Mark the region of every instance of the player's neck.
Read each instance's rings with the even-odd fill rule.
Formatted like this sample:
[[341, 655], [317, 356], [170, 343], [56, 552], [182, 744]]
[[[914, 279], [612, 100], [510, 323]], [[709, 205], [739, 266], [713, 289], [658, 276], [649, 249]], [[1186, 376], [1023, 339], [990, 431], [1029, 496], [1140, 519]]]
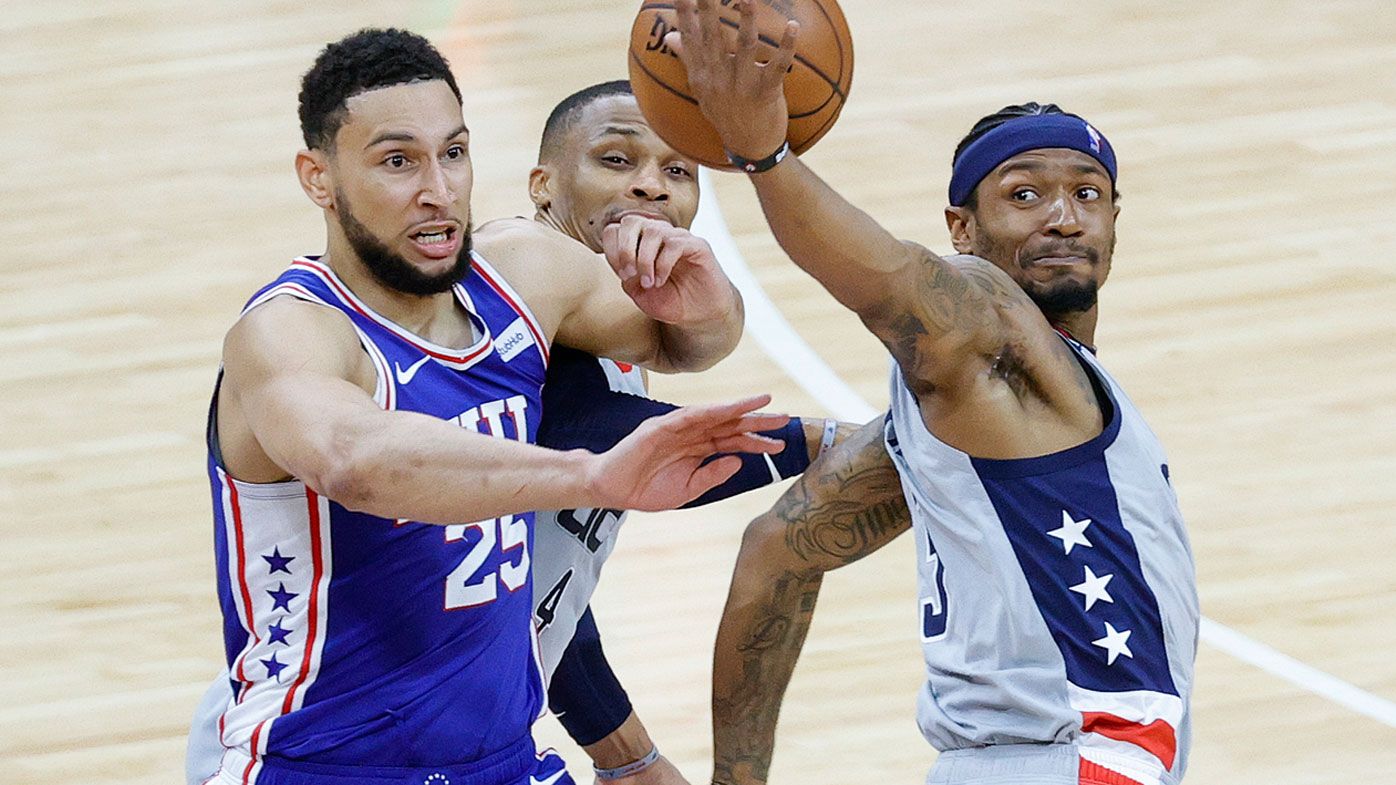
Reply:
[[477, 337], [472, 322], [457, 305], [453, 291], [424, 295], [418, 295], [401, 292], [385, 285], [374, 276], [348, 243], [341, 238], [331, 236], [323, 262], [328, 265], [355, 296], [376, 313], [417, 336], [433, 343], [451, 348], [463, 349], [472, 345]]
[[566, 230], [563, 226], [549, 211], [540, 208], [536, 210], [533, 219], [559, 232], [566, 234]]
[[1095, 345], [1095, 335], [1098, 318], [1098, 304], [1086, 311], [1050, 316], [1049, 321], [1053, 327], [1065, 332], [1077, 341], [1093, 349]]

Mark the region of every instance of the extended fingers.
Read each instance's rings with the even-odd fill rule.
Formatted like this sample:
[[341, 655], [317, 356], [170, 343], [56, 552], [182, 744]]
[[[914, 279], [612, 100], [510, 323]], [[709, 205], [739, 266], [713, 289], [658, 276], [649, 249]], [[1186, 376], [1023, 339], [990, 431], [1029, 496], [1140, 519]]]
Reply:
[[783, 81], [794, 61], [800, 26], [798, 21], [793, 19], [788, 21], [784, 29], [779, 46], [767, 65], [765, 72], [766, 78], [775, 81]]
[[743, 1], [740, 4], [740, 18], [737, 42], [737, 54], [739, 62], [751, 62], [754, 58], [754, 54], [758, 40], [758, 30], [755, 17], [755, 2]]
[[745, 433], [713, 440], [714, 451], [722, 453], [735, 453], [733, 452], [776, 454], [782, 452], [786, 446], [785, 441], [751, 433]]

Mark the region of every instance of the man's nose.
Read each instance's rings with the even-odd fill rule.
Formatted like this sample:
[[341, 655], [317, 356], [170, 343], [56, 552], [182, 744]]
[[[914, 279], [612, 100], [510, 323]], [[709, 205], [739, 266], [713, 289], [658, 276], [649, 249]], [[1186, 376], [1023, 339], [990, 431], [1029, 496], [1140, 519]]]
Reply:
[[1061, 194], [1049, 204], [1045, 229], [1047, 233], [1062, 236], [1073, 236], [1081, 234], [1083, 230], [1080, 221], [1079, 206], [1071, 194]]
[[455, 189], [440, 162], [434, 161], [423, 168], [423, 179], [418, 198], [419, 204], [426, 206], [443, 206], [454, 202], [456, 197]]
[[661, 172], [657, 166], [645, 166], [638, 170], [635, 178], [631, 185], [631, 196], [646, 201], [661, 202], [667, 201], [670, 197], [669, 190]]

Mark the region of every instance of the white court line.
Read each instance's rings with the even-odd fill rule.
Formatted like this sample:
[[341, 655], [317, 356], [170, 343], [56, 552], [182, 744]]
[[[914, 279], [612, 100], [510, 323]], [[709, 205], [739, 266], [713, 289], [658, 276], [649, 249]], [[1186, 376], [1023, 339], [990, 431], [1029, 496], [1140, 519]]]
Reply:
[[[840, 419], [856, 422], [866, 422], [880, 413], [846, 384], [791, 327], [763, 290], [746, 263], [728, 229], [716, 199], [708, 169], [700, 169], [700, 206], [692, 231], [708, 241], [725, 271], [740, 291], [746, 304], [747, 327], [766, 353], [807, 393]], [[1396, 728], [1396, 704], [1294, 659], [1204, 616], [1200, 628], [1201, 640], [1222, 651], [1304, 689], [1386, 725]]]

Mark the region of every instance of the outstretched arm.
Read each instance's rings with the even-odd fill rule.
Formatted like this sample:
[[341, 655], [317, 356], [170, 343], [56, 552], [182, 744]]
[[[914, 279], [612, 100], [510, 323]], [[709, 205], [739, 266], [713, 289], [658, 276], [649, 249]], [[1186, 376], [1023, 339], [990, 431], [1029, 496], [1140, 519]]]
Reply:
[[910, 517], [896, 472], [882, 444], [883, 422], [880, 418], [864, 426], [817, 460], [796, 484], [785, 493], [770, 512], [751, 522], [745, 534], [716, 640], [713, 678], [714, 782], [731, 785], [766, 782], [780, 705], [808, 630], [824, 572], [853, 562], [887, 544], [910, 527]]
[[[964, 372], [959, 361], [971, 353], [990, 353], [1002, 340], [1001, 309], [1024, 301], [1004, 274], [981, 260], [947, 261], [916, 244], [899, 240], [837, 193], [794, 156], [787, 156], [780, 165], [751, 177], [772, 232], [791, 259], [818, 280], [836, 299], [859, 315], [866, 326], [886, 344], [910, 378], [938, 386]], [[731, 153], [754, 161], [766, 157], [785, 142], [788, 120], [782, 80], [793, 58], [798, 25], [790, 22], [779, 48], [765, 64], [757, 42], [753, 2], [743, 3], [735, 57], [730, 55], [715, 0], [677, 0], [678, 33], [671, 33], [665, 42], [678, 51], [699, 104]]]
[[[490, 437], [420, 413], [381, 410], [364, 387], [372, 387], [372, 370], [365, 376], [366, 357], [348, 320], [336, 310], [283, 297], [275, 298], [245, 314], [227, 337], [217, 424], [229, 472], [243, 479], [268, 482], [295, 476], [316, 492], [353, 509], [384, 517], [445, 524], [479, 520], [527, 510], [584, 506], [650, 510], [675, 508], [727, 479], [740, 467], [740, 460], [731, 456], [704, 463], [714, 452], [779, 452], [781, 443], [752, 433], [784, 425], [785, 416], [749, 414], [769, 401], [768, 395], [722, 406], [688, 407], [647, 421], [612, 449], [599, 455], [579, 450], [561, 452], [507, 439]], [[242, 473], [250, 465], [271, 476], [255, 477]]]

